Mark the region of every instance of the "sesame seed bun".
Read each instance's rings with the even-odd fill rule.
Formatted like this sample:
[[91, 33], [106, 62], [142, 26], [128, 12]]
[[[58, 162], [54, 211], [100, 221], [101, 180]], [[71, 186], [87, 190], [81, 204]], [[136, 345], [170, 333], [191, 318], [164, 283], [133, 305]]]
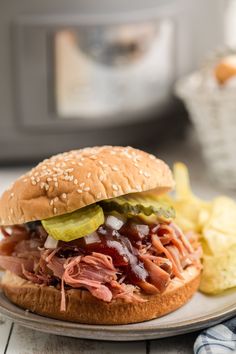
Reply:
[[199, 285], [200, 279], [200, 269], [195, 266], [188, 266], [183, 273], [183, 281], [175, 277], [162, 294], [152, 295], [143, 294], [142, 297], [147, 301], [142, 303], [133, 301], [129, 302], [119, 299], [113, 300], [109, 304], [92, 296], [87, 290], [73, 289], [66, 291], [67, 308], [67, 312], [60, 312], [61, 292], [54, 287], [41, 286], [21, 278], [9, 272], [4, 273], [1, 285], [4, 293], [14, 304], [38, 314], [63, 320], [91, 324], [125, 324], [139, 322], [153, 319], [164, 315], [177, 309], [186, 303], [196, 291]]
[[99, 201], [131, 193], [147, 191], [155, 189], [158, 192], [165, 192], [173, 188], [174, 183], [170, 169], [164, 162], [149, 154], [131, 147], [123, 147], [103, 146], [81, 149], [68, 152], [57, 155], [43, 161], [30, 171], [16, 180], [14, 184], [3, 194], [0, 200], [0, 225], [7, 225], [19, 224], [31, 221], [40, 220], [63, 214], [68, 213]]

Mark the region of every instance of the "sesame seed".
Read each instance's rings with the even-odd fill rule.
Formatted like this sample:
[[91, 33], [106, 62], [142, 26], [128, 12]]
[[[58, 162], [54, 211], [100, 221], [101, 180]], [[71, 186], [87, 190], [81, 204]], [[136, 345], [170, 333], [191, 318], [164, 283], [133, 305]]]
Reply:
[[113, 190], [118, 191], [119, 189], [119, 188], [116, 184], [112, 184], [112, 186]]
[[139, 174], [142, 175], [143, 175], [143, 170], [139, 170]]
[[45, 185], [44, 185], [46, 192], [49, 188], [49, 185], [45, 183]]
[[66, 193], [63, 193], [62, 196], [63, 199], [66, 199], [67, 197]]
[[63, 170], [59, 169], [56, 174], [53, 175], [53, 177], [57, 177], [62, 175], [63, 174]]
[[75, 176], [69, 176], [68, 180], [69, 178], [69, 181], [73, 181], [74, 177]]
[[67, 171], [65, 172], [69, 172], [69, 173], [74, 171], [74, 168], [69, 168], [65, 170]]
[[132, 155], [127, 152], [125, 152], [124, 155], [128, 157], [130, 159], [132, 159]]
[[137, 163], [135, 161], [134, 166], [138, 168], [139, 167]]
[[77, 163], [74, 161], [72, 161], [71, 164], [74, 165]]
[[76, 179], [74, 179], [74, 184], [77, 185], [78, 184], [78, 180]]
[[132, 189], [128, 187], [126, 190], [126, 193], [131, 193], [132, 191]]
[[80, 166], [82, 166], [84, 165], [80, 162], [78, 162], [79, 167]]
[[149, 173], [145, 171], [144, 174], [145, 177], [150, 177], [150, 174]]
[[97, 156], [93, 155], [89, 157], [92, 159], [95, 160], [97, 159]]
[[36, 185], [37, 183], [37, 182], [33, 180], [31, 183], [32, 185]]
[[45, 184], [43, 181], [40, 185], [40, 188], [43, 189]]
[[78, 189], [77, 191], [80, 195], [83, 191], [81, 189]]
[[57, 197], [56, 197], [54, 198], [54, 202], [56, 202], [60, 199]]
[[10, 195], [11, 198], [14, 197], [14, 193], [12, 192]]
[[44, 170], [48, 168], [46, 167], [48, 166], [44, 165], [42, 166], [42, 170]]
[[91, 177], [91, 173], [90, 171], [87, 175], [87, 178], [90, 178]]
[[49, 204], [52, 206], [54, 202], [53, 200], [50, 200]]
[[25, 184], [28, 180], [29, 179], [24, 179], [23, 181]]
[[52, 181], [52, 178], [48, 177], [47, 179], [47, 183], [48, 182]]
[[80, 183], [79, 186], [83, 188], [85, 184], [84, 182], [82, 183]]
[[56, 183], [54, 184], [57, 189], [58, 186], [58, 182], [54, 182]]
[[116, 166], [112, 166], [112, 170], [115, 171], [119, 171], [119, 168]]
[[104, 176], [102, 175], [100, 175], [99, 178], [100, 181], [103, 181], [104, 180]]
[[10, 213], [13, 214], [13, 210], [14, 209], [10, 208]]
[[40, 182], [40, 178], [38, 176], [36, 179], [36, 182]]
[[53, 177], [53, 181], [56, 182], [57, 182], [57, 177]]
[[53, 209], [54, 214], [58, 213], [57, 212], [57, 208], [55, 206]]
[[90, 187], [86, 187], [85, 186], [84, 191], [90, 191]]
[[155, 160], [156, 159], [154, 155], [149, 155], [150, 157], [150, 159]]

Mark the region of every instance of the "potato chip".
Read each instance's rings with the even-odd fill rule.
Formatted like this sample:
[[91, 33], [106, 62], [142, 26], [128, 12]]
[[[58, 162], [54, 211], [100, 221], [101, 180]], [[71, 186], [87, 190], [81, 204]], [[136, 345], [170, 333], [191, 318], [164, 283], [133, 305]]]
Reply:
[[191, 230], [198, 232], [200, 232], [202, 228], [199, 217], [201, 212], [209, 210], [209, 203], [202, 200], [196, 197], [192, 192], [190, 185], [189, 175], [187, 167], [183, 163], [177, 162], [179, 163], [174, 164], [174, 176], [176, 183], [176, 192], [175, 199], [171, 202], [176, 211], [176, 221], [179, 225], [185, 232]]
[[174, 164], [173, 173], [174, 171], [174, 177], [176, 184], [176, 189], [175, 187], [176, 193], [176, 199], [190, 199], [194, 198], [190, 185], [189, 175], [187, 167], [183, 164], [184, 163], [178, 162]]
[[198, 222], [199, 212], [199, 207], [198, 202], [196, 205], [195, 201], [187, 199], [187, 200], [176, 201], [172, 204], [176, 212], [176, 223], [184, 230], [182, 231], [187, 231], [192, 230], [198, 232], [199, 230]]
[[203, 255], [203, 269], [201, 281], [200, 286], [200, 291], [210, 294], [216, 294], [228, 289], [232, 288], [236, 286], [236, 244], [234, 246], [228, 249], [226, 254], [225, 252], [217, 255], [218, 256], [211, 256]]
[[222, 254], [224, 252], [231, 247], [231, 246], [236, 244], [236, 235], [234, 234], [228, 234], [222, 231], [217, 230], [213, 228], [205, 228], [203, 232], [202, 236], [207, 244], [212, 255]]
[[208, 208], [205, 208], [199, 211], [198, 220], [198, 224], [200, 229], [203, 230], [204, 227], [207, 223], [210, 217], [211, 213], [211, 210], [212, 208], [210, 204]]
[[176, 221], [181, 228], [186, 232], [191, 230], [200, 234], [203, 251], [203, 270], [200, 290], [210, 294], [215, 294], [236, 286], [236, 203], [230, 198], [223, 196], [218, 197], [209, 202], [204, 201], [195, 196], [192, 192], [190, 185], [188, 170], [186, 166], [180, 162], [174, 165], [174, 175], [176, 182], [176, 197], [172, 198], [171, 202], [176, 211]]
[[224, 233], [232, 234], [232, 233], [236, 235], [236, 203], [230, 198], [223, 196], [214, 199], [212, 203], [212, 207], [211, 216], [209, 221], [208, 226]]
[[208, 218], [203, 226], [202, 233], [202, 237], [205, 239], [212, 254], [216, 254], [221, 253], [225, 251], [233, 245], [236, 244], [236, 203], [232, 199], [225, 197], [218, 197], [213, 200], [210, 214]]

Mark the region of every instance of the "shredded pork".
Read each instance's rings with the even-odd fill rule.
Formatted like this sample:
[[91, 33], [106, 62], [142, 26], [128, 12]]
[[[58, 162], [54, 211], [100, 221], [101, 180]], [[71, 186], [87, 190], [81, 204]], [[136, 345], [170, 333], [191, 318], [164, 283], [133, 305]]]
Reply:
[[[152, 226], [140, 225], [133, 227], [132, 220], [118, 231], [103, 225], [97, 230], [97, 236], [94, 243], [86, 245], [85, 241], [80, 239], [68, 243], [60, 242], [58, 248], [51, 250], [44, 247], [47, 234], [40, 223], [16, 226], [1, 229], [4, 238], [0, 243], [0, 267], [10, 271], [34, 283], [54, 286], [61, 290], [61, 311], [66, 311], [66, 289], [86, 289], [95, 297], [108, 303], [114, 299], [121, 299], [128, 302], [133, 301], [143, 302], [142, 293], [153, 294], [164, 291], [173, 277], [183, 278], [182, 274], [184, 269], [191, 264], [199, 264], [201, 253], [195, 238], [193, 247], [188, 239], [174, 223], [162, 223]], [[140, 230], [145, 230], [145, 234], [141, 234]]]

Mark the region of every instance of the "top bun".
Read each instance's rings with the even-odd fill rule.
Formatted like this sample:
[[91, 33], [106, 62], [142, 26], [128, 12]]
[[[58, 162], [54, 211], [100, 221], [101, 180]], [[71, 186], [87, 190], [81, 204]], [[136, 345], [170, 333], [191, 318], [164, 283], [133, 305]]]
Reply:
[[68, 213], [99, 201], [131, 193], [147, 191], [154, 189], [159, 192], [165, 192], [173, 188], [174, 183], [170, 169], [164, 162], [145, 152], [129, 147], [101, 146], [76, 150], [56, 155], [40, 163], [30, 171], [16, 180], [14, 184], [7, 190], [5, 191], [0, 200], [0, 225], [6, 225], [19, 224], [31, 221], [40, 220], [63, 214]]

